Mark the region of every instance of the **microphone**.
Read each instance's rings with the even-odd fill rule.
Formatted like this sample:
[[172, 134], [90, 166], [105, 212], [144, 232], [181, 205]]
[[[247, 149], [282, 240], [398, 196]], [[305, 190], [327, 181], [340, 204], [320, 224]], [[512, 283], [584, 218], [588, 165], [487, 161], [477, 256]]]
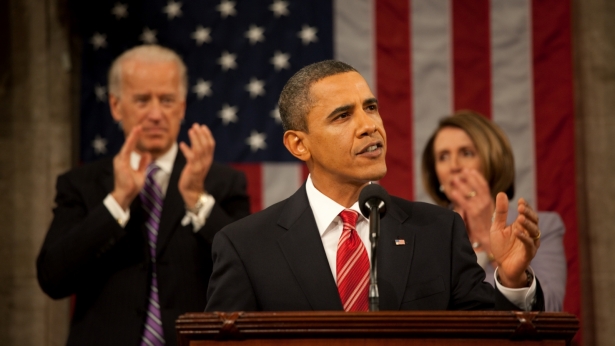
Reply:
[[387, 206], [390, 205], [390, 197], [386, 190], [380, 185], [372, 183], [370, 183], [363, 188], [360, 194], [359, 199], [359, 206], [362, 213], [365, 217], [369, 218], [372, 208], [377, 207], [377, 211], [379, 212], [381, 219], [385, 215], [387, 210]]
[[362, 189], [359, 198], [359, 206], [362, 213], [365, 217], [369, 218], [370, 230], [371, 254], [370, 286], [369, 289], [369, 311], [379, 311], [379, 295], [377, 281], [377, 246], [380, 230], [380, 219], [384, 217], [387, 211], [387, 207], [391, 205], [390, 197], [384, 188], [377, 184], [370, 183]]

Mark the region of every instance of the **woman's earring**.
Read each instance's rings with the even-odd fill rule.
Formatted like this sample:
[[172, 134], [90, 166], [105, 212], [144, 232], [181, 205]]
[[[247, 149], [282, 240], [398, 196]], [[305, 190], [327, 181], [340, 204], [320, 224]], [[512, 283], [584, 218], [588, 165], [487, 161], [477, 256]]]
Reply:
[[443, 193], [445, 192], [445, 187], [442, 185], [440, 185], [439, 188], [440, 192], [444, 192]]

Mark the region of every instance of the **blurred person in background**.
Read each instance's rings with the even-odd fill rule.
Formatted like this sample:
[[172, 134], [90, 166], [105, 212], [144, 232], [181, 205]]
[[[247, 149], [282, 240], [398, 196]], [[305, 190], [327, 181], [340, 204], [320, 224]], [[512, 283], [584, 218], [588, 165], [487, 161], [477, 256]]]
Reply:
[[53, 220], [37, 260], [38, 280], [43, 291], [55, 299], [76, 295], [68, 345], [176, 345], [175, 321], [180, 314], [190, 311], [201, 311], [205, 308], [207, 284], [212, 270], [211, 243], [214, 236], [222, 227], [250, 213], [244, 173], [213, 161], [215, 141], [206, 125], [193, 124], [188, 130], [190, 145], [177, 142], [186, 107], [187, 79], [186, 67], [179, 56], [172, 50], [156, 45], [134, 47], [120, 55], [111, 66], [109, 74], [109, 102], [113, 118], [121, 125], [126, 139], [118, 155], [78, 167], [58, 177]]
[[[491, 254], [490, 237], [489, 233], [495, 208], [495, 196], [500, 192], [505, 192], [511, 201], [514, 196], [515, 167], [511, 146], [504, 132], [494, 123], [483, 116], [472, 111], [460, 111], [451, 116], [442, 119], [425, 147], [422, 158], [422, 178], [425, 189], [438, 205], [448, 207], [460, 214], [466, 225], [468, 236], [476, 254], [478, 263], [484, 268], [487, 281], [493, 285], [496, 265]], [[562, 219], [556, 212], [538, 212], [541, 245], [531, 265], [540, 281], [544, 294], [546, 311], [562, 311], [566, 280], [566, 262], [563, 245], [565, 229]], [[528, 204], [522, 197], [518, 203], [510, 203], [507, 223], [511, 223]]]

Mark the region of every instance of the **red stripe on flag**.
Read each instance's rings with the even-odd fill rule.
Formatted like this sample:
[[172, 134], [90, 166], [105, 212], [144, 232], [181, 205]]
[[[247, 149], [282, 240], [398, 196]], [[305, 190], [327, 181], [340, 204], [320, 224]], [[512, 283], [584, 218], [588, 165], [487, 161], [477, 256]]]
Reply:
[[408, 1], [382, 0], [376, 2], [376, 26], [377, 48], [376, 67], [377, 85], [380, 113], [387, 131], [387, 157], [388, 173], [381, 181], [382, 185], [396, 195], [408, 199], [413, 199], [413, 164], [412, 113], [411, 101], [412, 97], [410, 74], [411, 63], [410, 58], [410, 10]]
[[[568, 272], [564, 310], [581, 318], [581, 294], [579, 277], [577, 220], [575, 182], [575, 155], [573, 84], [570, 2], [557, 0], [532, 1], [534, 89], [537, 188], [538, 206], [539, 210], [557, 211], [563, 219], [566, 227], [564, 242], [567, 260]], [[580, 330], [575, 339], [581, 341]]]
[[454, 110], [469, 109], [477, 111], [491, 119], [492, 112], [491, 71], [490, 13], [490, 7], [489, 0], [475, 0], [471, 1], [451, 1], [453, 30], [452, 29], [453, 61]]
[[260, 164], [240, 163], [232, 163], [231, 166], [241, 171], [246, 175], [247, 183], [247, 192], [250, 198], [251, 212], [254, 213], [262, 210], [263, 193], [262, 178], [262, 167]]

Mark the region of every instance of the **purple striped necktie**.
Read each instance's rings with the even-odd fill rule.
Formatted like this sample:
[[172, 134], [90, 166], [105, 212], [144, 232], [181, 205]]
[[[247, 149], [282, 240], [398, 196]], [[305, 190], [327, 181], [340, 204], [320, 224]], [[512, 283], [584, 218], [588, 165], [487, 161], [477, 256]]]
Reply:
[[147, 230], [147, 234], [151, 260], [151, 282], [148, 303], [146, 320], [141, 341], [141, 346], [160, 346], [165, 344], [163, 328], [162, 327], [161, 314], [159, 302], [156, 259], [156, 247], [161, 214], [164, 197], [160, 187], [153, 177], [160, 168], [154, 164], [150, 164], [147, 169], [147, 174], [144, 187], [140, 194], [143, 207], [146, 212], [147, 216], [145, 224]]

